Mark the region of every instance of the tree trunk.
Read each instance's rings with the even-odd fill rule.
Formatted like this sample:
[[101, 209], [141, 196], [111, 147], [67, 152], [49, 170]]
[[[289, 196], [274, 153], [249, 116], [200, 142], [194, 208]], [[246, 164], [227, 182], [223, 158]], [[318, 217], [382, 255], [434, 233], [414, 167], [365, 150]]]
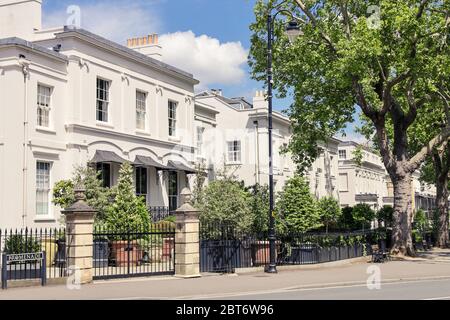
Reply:
[[449, 223], [448, 198], [449, 194], [448, 189], [448, 175], [442, 175], [441, 179], [437, 179], [436, 189], [437, 193], [436, 199], [436, 203], [438, 211], [438, 219], [437, 242], [437, 246], [441, 248], [446, 248], [449, 244]]
[[413, 247], [412, 236], [412, 192], [411, 175], [409, 174], [399, 176], [397, 174], [397, 179], [393, 181], [394, 189], [394, 212], [393, 216], [394, 224], [393, 222], [392, 243], [391, 254], [401, 256], [409, 255], [410, 256], [415, 256], [415, 251]]

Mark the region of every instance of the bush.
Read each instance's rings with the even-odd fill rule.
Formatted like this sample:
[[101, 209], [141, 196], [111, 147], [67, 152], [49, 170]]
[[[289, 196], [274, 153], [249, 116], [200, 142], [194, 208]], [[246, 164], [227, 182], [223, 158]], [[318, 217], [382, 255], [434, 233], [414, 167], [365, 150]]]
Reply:
[[[113, 231], [124, 232], [128, 231], [135, 232], [148, 232], [150, 228], [150, 219], [146, 204], [143, 198], [136, 195], [133, 182], [133, 169], [130, 163], [126, 162], [120, 167], [119, 174], [118, 183], [114, 188], [114, 195], [115, 193], [114, 203], [108, 207], [105, 218], [105, 225], [108, 231]], [[116, 236], [117, 240], [126, 240], [127, 238]]]
[[393, 222], [393, 215], [394, 211], [393, 207], [389, 205], [384, 205], [377, 213], [377, 219], [380, 224], [383, 222], [385, 227], [391, 227]]
[[80, 166], [76, 167], [71, 180], [63, 180], [56, 183], [53, 188], [53, 203], [65, 209], [71, 206], [75, 201], [75, 197], [74, 190], [75, 186], [82, 186], [85, 190], [85, 196], [87, 204], [96, 210], [97, 212], [95, 219], [98, 222], [104, 219], [108, 206], [109, 208], [110, 202], [111, 194], [109, 189], [102, 186], [102, 183], [99, 177], [100, 173], [94, 168], [88, 166], [84, 167]]
[[335, 198], [331, 197], [324, 197], [319, 200], [318, 204], [322, 223], [325, 225], [326, 231], [328, 233], [329, 226], [335, 226], [339, 220], [342, 213], [339, 203]]
[[5, 242], [5, 250], [4, 248], [5, 253], [9, 254], [32, 253], [36, 253], [41, 251], [41, 246], [39, 240], [30, 236], [26, 236], [18, 234], [16, 235], [12, 235], [8, 236]]
[[220, 180], [212, 181], [204, 190], [201, 202], [197, 203], [197, 206], [200, 211], [200, 219], [203, 224], [226, 224], [235, 226], [235, 230], [238, 232], [247, 232], [251, 230], [253, 221], [252, 213], [249, 205], [250, 201], [250, 195], [240, 183], [231, 179]]
[[308, 231], [317, 229], [323, 226], [320, 215], [319, 209], [316, 201], [314, 197], [310, 192], [308, 183], [302, 176], [295, 176], [288, 180], [281, 193], [277, 204], [277, 208], [284, 222], [288, 232], [303, 233]]
[[269, 189], [267, 185], [263, 186], [257, 184], [249, 188], [249, 191], [251, 195], [250, 202], [250, 206], [253, 217], [252, 231], [257, 234], [265, 233], [268, 231], [269, 217]]
[[353, 216], [353, 208], [351, 207], [343, 207], [341, 215], [338, 221], [338, 228], [343, 230], [347, 230], [347, 231], [356, 229], [355, 228], [355, 222]]
[[362, 203], [355, 205], [352, 210], [352, 215], [356, 225], [355, 226], [359, 229], [370, 229], [371, 226], [371, 222], [375, 219], [376, 214], [375, 213], [368, 204]]

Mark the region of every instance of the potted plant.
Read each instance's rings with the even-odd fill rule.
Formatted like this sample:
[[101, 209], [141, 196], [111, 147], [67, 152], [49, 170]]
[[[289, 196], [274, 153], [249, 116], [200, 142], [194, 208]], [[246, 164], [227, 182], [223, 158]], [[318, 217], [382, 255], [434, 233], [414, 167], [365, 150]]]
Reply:
[[161, 233], [162, 231], [162, 252], [161, 259], [164, 260], [169, 260], [173, 258], [173, 255], [175, 247], [175, 240], [172, 234], [175, 230], [175, 223], [170, 220], [165, 220], [156, 224], [155, 226]]
[[138, 243], [138, 239], [142, 238], [142, 234], [148, 233], [150, 228], [150, 219], [144, 198], [136, 196], [133, 180], [134, 170], [130, 163], [126, 162], [120, 168], [119, 173], [118, 184], [113, 189], [111, 193], [114, 199], [111, 205], [106, 209], [106, 213], [104, 219], [105, 228], [114, 235], [107, 238], [111, 240], [111, 254], [115, 262], [116, 266], [135, 265], [139, 265], [142, 259], [143, 252]]

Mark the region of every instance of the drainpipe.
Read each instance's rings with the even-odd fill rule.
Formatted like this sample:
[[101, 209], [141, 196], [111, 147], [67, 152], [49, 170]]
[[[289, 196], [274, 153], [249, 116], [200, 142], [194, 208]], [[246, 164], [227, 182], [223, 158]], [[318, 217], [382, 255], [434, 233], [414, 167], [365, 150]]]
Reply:
[[28, 152], [27, 148], [28, 140], [28, 119], [27, 96], [27, 78], [29, 75], [29, 62], [25, 60], [25, 56], [21, 55], [19, 57], [19, 64], [21, 65], [24, 78], [24, 85], [23, 108], [24, 115], [23, 122], [23, 167], [22, 172], [23, 184], [23, 188], [22, 195], [23, 193], [22, 214], [22, 226], [25, 227], [27, 218], [27, 203], [28, 195], [27, 191], [28, 177]]
[[254, 121], [255, 133], [255, 144], [256, 148], [255, 153], [255, 173], [256, 183], [258, 184], [260, 183], [260, 179], [259, 162], [259, 128], [258, 121]]

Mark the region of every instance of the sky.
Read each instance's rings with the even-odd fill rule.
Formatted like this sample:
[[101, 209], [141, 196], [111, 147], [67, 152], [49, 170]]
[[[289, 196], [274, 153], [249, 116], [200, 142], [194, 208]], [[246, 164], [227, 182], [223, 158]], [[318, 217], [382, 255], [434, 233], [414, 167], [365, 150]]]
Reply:
[[[195, 88], [197, 92], [207, 89], [221, 89], [226, 97], [244, 97], [251, 102], [255, 92], [263, 89], [263, 83], [259, 83], [251, 79], [247, 59], [250, 46], [250, 34], [249, 26], [254, 20], [253, 8], [256, 0], [99, 0], [95, 1], [81, 0], [43, 0], [43, 27], [55, 27], [68, 24], [71, 14], [66, 11], [73, 5], [80, 7], [81, 27], [95, 33], [122, 44], [126, 44], [126, 39], [156, 33], [160, 35], [160, 42], [163, 48], [163, 61], [192, 73], [202, 83]], [[292, 98], [275, 99], [274, 108], [279, 111], [286, 109], [292, 102]], [[345, 140], [352, 139], [359, 142], [361, 138], [354, 131], [350, 124]]]

